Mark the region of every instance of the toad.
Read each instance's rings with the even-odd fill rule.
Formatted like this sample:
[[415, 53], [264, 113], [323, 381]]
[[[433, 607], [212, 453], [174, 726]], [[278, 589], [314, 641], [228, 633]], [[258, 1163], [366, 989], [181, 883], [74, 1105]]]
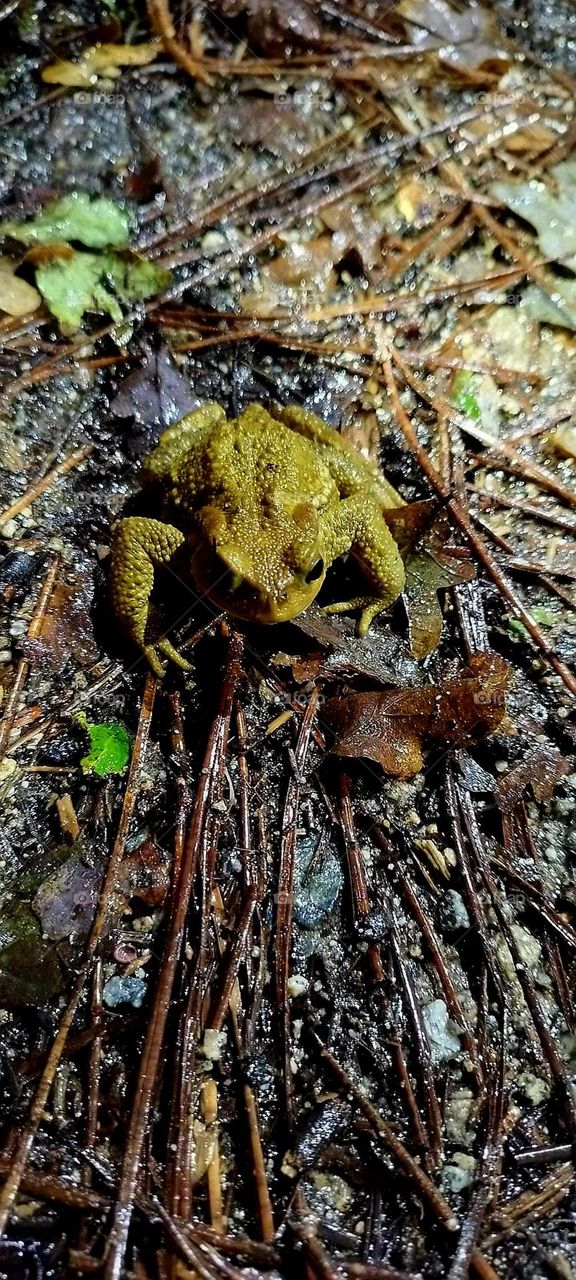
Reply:
[[212, 603], [240, 618], [265, 624], [284, 622], [301, 613], [317, 597], [331, 562], [350, 551], [359, 561], [366, 580], [366, 594], [328, 606], [329, 613], [360, 610], [359, 635], [365, 635], [373, 619], [396, 599], [404, 586], [404, 566], [382, 511], [402, 505], [400, 496], [374, 465], [354, 450], [337, 432], [312, 413], [298, 406], [268, 412], [259, 404], [251, 404], [239, 417], [229, 420], [218, 403], [208, 403], [168, 428], [143, 464], [142, 483], [156, 498], [162, 519], [135, 516], [120, 520], [114, 532], [111, 554], [111, 586], [114, 611], [130, 638], [140, 647], [156, 674], [164, 673], [162, 655], [186, 669], [189, 665], [159, 629], [150, 601], [156, 569], [167, 568]]

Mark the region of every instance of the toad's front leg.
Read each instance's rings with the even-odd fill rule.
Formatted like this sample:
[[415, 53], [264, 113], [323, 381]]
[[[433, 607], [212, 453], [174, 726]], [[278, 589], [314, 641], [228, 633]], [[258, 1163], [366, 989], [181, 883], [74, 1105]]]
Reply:
[[163, 654], [185, 670], [190, 670], [190, 665], [178, 652], [166, 637], [156, 639], [150, 632], [151, 614], [150, 597], [153, 587], [155, 567], [168, 566], [184, 541], [184, 535], [175, 527], [157, 520], [143, 517], [130, 517], [120, 521], [114, 532], [111, 550], [111, 589], [114, 612], [130, 638], [141, 648], [155, 673], [160, 677], [166, 671], [159, 655]]
[[349, 551], [358, 558], [372, 588], [372, 593], [326, 607], [327, 613], [348, 612], [358, 608], [362, 610], [358, 626], [359, 636], [365, 635], [373, 619], [397, 599], [404, 587], [405, 573], [402, 558], [378, 504], [371, 498], [364, 495], [354, 495], [343, 500], [326, 514], [322, 531], [329, 558], [335, 558]]

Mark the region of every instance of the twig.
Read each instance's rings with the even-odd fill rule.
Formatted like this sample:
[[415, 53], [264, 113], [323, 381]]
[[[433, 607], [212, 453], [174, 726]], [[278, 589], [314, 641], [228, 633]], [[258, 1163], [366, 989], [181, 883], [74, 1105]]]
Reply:
[[294, 869], [297, 819], [300, 799], [301, 783], [301, 774], [307, 755], [320, 692], [317, 685], [311, 696], [302, 720], [295, 752], [295, 764], [296, 768], [289, 780], [282, 819], [282, 833], [277, 899], [275, 951], [275, 987], [276, 1001], [281, 1017], [285, 1098], [288, 1123], [291, 1129], [294, 1123], [292, 1075], [290, 1057], [290, 1006], [288, 988], [293, 901]]
[[104, 1270], [105, 1280], [121, 1280], [143, 1145], [148, 1126], [171, 997], [177, 969], [198, 856], [206, 819], [206, 804], [215, 763], [227, 739], [232, 700], [238, 675], [242, 644], [240, 636], [235, 632], [230, 643], [230, 663], [222, 686], [219, 705], [206, 748], [191, 824], [182, 861], [178, 891], [174, 896], [172, 913], [168, 926], [157, 984], [138, 1076], [113, 1223], [107, 1246]]
[[49, 471], [9, 507], [0, 514], [0, 528], [29, 506], [42, 494], [52, 487], [55, 481], [82, 463], [93, 451], [93, 445], [88, 445], [74, 451], [69, 457]]
[[[20, 658], [0, 726], [0, 760], [2, 760], [8, 749], [14, 721], [16, 715], [30, 665], [28, 659]], [[55, 585], [60, 565], [60, 557], [57, 553], [51, 558], [32, 616], [27, 633], [27, 639], [36, 639], [40, 633], [50, 598]]]
[[272, 1207], [266, 1175], [265, 1161], [259, 1129], [257, 1108], [253, 1091], [249, 1083], [245, 1082], [243, 1088], [243, 1097], [247, 1116], [253, 1165], [257, 1190], [258, 1212], [262, 1239], [266, 1244], [273, 1240], [275, 1232]]
[[408, 445], [436, 493], [443, 499], [447, 510], [457, 525], [464, 532], [483, 565], [516, 616], [521, 620], [537, 646], [571, 693], [576, 696], [576, 677], [557, 656], [556, 652], [520, 601], [509, 582], [496, 563], [474, 528], [470, 518], [458, 502], [452, 497], [450, 489], [432, 463], [426, 451], [419, 442], [415, 431], [401, 403], [389, 356], [384, 356], [383, 361], [385, 379], [397, 419]]
[[207, 1183], [211, 1225], [216, 1232], [224, 1232], [223, 1200], [222, 1194], [218, 1134], [218, 1094], [216, 1082], [210, 1077], [203, 1085], [201, 1091], [201, 1100], [203, 1117], [206, 1128], [212, 1132], [213, 1141], [212, 1154], [207, 1170]]
[[435, 1186], [399, 1139], [389, 1123], [383, 1119], [365, 1094], [361, 1091], [331, 1052], [322, 1043], [318, 1037], [314, 1035], [322, 1058], [372, 1126], [432, 1211], [436, 1219], [450, 1232], [457, 1230], [458, 1224], [453, 1212], [439, 1189]]

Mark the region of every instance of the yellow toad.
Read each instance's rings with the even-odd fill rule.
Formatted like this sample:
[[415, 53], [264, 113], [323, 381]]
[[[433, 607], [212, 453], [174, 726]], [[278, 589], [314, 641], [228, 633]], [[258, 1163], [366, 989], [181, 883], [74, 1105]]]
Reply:
[[367, 580], [366, 595], [328, 607], [331, 613], [360, 609], [359, 633], [364, 636], [373, 618], [395, 600], [405, 584], [402, 558], [381, 512], [403, 502], [388, 481], [333, 429], [307, 410], [292, 406], [269, 413], [259, 404], [250, 405], [237, 419], [228, 420], [220, 405], [210, 402], [166, 430], [144, 463], [143, 482], [162, 497], [162, 512], [171, 522], [144, 517], [121, 519], [114, 533], [111, 558], [112, 600], [117, 617], [158, 674], [164, 674], [160, 653], [184, 667], [189, 666], [166, 637], [157, 638], [150, 604], [155, 567], [167, 567], [219, 607], [242, 619], [273, 624], [294, 618], [315, 600], [332, 560], [350, 551], [359, 560]]

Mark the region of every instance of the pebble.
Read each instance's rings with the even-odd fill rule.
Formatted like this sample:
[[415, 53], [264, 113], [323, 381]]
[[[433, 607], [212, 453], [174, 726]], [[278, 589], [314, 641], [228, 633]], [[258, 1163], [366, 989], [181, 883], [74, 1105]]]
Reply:
[[103, 990], [103, 1001], [110, 1008], [115, 1008], [122, 1004], [128, 1004], [138, 1008], [142, 1006], [146, 993], [147, 985], [143, 978], [132, 976], [122, 977], [114, 976], [107, 981]]

